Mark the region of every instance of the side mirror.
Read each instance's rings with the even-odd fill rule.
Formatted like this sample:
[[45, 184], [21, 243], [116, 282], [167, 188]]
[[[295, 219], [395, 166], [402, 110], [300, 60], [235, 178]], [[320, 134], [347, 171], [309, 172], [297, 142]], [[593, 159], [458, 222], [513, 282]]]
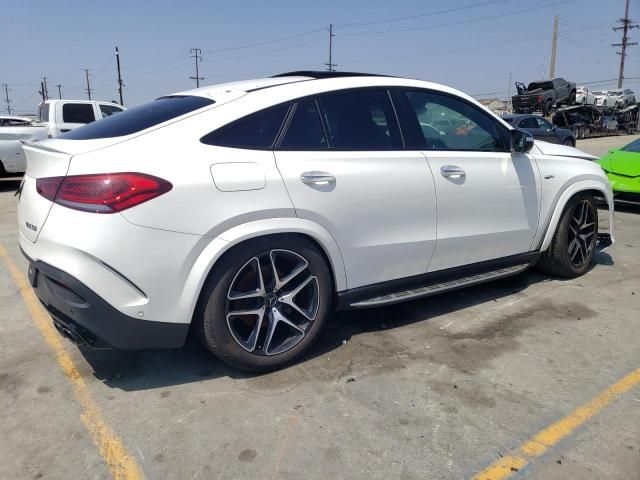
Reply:
[[510, 134], [511, 152], [525, 153], [529, 152], [532, 148], [534, 144], [534, 137], [529, 133], [521, 130], [514, 129], [510, 130]]

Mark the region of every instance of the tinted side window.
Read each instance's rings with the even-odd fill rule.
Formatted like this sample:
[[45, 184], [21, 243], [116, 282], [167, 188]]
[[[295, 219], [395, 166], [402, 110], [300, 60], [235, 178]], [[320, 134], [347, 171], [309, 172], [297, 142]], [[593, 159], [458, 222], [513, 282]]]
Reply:
[[525, 118], [520, 121], [518, 125], [518, 128], [524, 128], [535, 129], [539, 128], [538, 124], [534, 118], [528, 117], [530, 118]]
[[479, 109], [462, 100], [448, 95], [424, 91], [407, 91], [406, 95], [423, 133], [423, 143], [421, 147], [430, 150], [481, 151], [505, 151], [505, 147], [498, 128], [497, 121]]
[[86, 124], [95, 121], [95, 116], [92, 104], [83, 104], [65, 103], [62, 109], [64, 123], [81, 123]]
[[549, 122], [542, 118], [535, 118], [535, 120], [539, 128], [547, 130], [551, 130], [552, 129], [552, 125]]
[[320, 97], [322, 111], [328, 131], [330, 147], [340, 149], [369, 150], [402, 149], [403, 145], [392, 104], [386, 90], [363, 90], [350, 92], [326, 94]]
[[230, 124], [212, 132], [202, 137], [201, 142], [211, 145], [239, 148], [256, 149], [267, 149], [272, 148], [289, 108], [290, 104], [285, 104], [269, 108], [247, 116]]
[[103, 119], [99, 122], [84, 126], [64, 134], [61, 138], [79, 140], [116, 137], [135, 133], [214, 103], [212, 99], [196, 96], [170, 96], [160, 98], [146, 104], [131, 108], [118, 114]]
[[296, 103], [294, 112], [283, 139], [280, 144], [280, 148], [287, 149], [316, 150], [326, 149], [328, 147], [321, 119], [316, 103], [314, 99], [309, 99]]

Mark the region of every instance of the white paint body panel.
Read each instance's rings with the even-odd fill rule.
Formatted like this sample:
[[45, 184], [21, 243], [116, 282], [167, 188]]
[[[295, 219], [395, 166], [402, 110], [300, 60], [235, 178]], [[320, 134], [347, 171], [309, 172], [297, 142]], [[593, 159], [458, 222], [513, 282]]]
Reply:
[[[528, 252], [537, 228], [540, 199], [538, 194], [540, 179], [535, 161], [530, 155], [492, 152], [460, 152], [430, 151], [425, 152], [434, 175], [438, 200], [437, 245], [429, 270], [433, 271]], [[460, 167], [466, 174], [462, 179], [444, 178], [440, 169], [448, 165]]]
[[[302, 152], [236, 149], [206, 145], [198, 141], [206, 134], [241, 117], [288, 100], [334, 90], [368, 86], [403, 86], [433, 89], [461, 97], [481, 108], [507, 129], [509, 125], [479, 105], [475, 100], [453, 89], [428, 82], [387, 77], [350, 77], [321, 80], [293, 77], [242, 82], [199, 89], [183, 93], [214, 98], [216, 104], [130, 135], [116, 138], [78, 141], [53, 139], [26, 147], [28, 170], [18, 209], [21, 248], [34, 260], [41, 260], [74, 276], [124, 314], [144, 320], [189, 324], [204, 281], [224, 253], [245, 240], [269, 234], [294, 233], [308, 236], [321, 247], [331, 266], [337, 291], [489, 259], [545, 248], [567, 199], [583, 189], [600, 191], [613, 204], [605, 173], [585, 153], [569, 147], [536, 144], [530, 154], [398, 151], [394, 152]], [[168, 180], [174, 188], [159, 197], [118, 214], [104, 215], [75, 211], [47, 201], [35, 191], [36, 178], [111, 172], [142, 172]], [[309, 186], [301, 181], [300, 174], [316, 171], [335, 176], [335, 184]], [[465, 181], [458, 184], [440, 176], [440, 166], [457, 164], [466, 171]], [[26, 226], [26, 222], [37, 226], [37, 236]], [[264, 88], [248, 93], [249, 88]]]

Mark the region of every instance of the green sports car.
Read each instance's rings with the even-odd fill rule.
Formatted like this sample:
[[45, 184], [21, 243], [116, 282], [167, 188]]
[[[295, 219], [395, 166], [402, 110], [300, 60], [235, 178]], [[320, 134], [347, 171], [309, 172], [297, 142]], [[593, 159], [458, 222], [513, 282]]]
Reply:
[[615, 201], [640, 203], [640, 138], [619, 149], [610, 150], [608, 154], [597, 161], [605, 171], [611, 184], [613, 191]]

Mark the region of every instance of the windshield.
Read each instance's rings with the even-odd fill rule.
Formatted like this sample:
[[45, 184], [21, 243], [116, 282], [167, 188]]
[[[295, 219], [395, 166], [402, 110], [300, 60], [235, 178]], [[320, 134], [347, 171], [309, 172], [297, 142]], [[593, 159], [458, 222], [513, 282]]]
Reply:
[[551, 82], [533, 82], [529, 84], [528, 89], [529, 90], [541, 89], [545, 90], [549, 89], [553, 89], [553, 83]]
[[640, 139], [638, 139], [621, 148], [622, 151], [638, 153], [640, 153]]
[[608, 96], [618, 96], [622, 95], [622, 92], [620, 91], [612, 91], [607, 93]]
[[593, 91], [594, 95], [605, 95], [607, 94], [603, 91], [594, 91], [594, 93]]
[[214, 103], [214, 101], [203, 97], [195, 96], [170, 96], [159, 98], [153, 101], [127, 110], [81, 127], [64, 134], [59, 137], [63, 139], [80, 140], [116, 137], [133, 134]]

